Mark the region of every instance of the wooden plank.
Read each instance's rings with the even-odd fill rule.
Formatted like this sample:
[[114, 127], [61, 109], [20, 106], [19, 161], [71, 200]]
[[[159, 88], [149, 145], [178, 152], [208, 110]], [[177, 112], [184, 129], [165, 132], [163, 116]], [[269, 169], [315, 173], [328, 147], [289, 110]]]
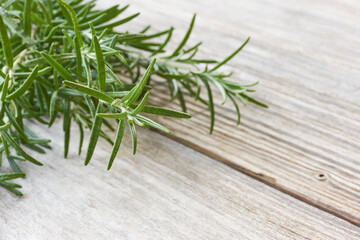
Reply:
[[104, 142], [98, 145], [93, 159], [87, 167], [83, 167], [83, 158], [76, 155], [77, 134], [73, 134], [69, 159], [62, 159], [63, 141], [61, 131], [61, 121], [49, 130], [44, 126], [30, 125], [41, 137], [51, 137], [54, 150], [45, 155], [36, 155], [44, 164], [43, 168], [30, 164], [21, 165], [27, 174], [26, 179], [17, 181], [23, 185], [24, 198], [17, 198], [4, 191], [0, 191], [0, 239], [7, 239], [150, 239], [265, 239], [351, 239], [360, 239], [360, 229], [345, 221], [295, 199], [247, 176], [229, 167], [154, 132], [138, 128], [140, 144], [136, 158], [131, 153], [131, 138], [126, 134], [121, 150], [121, 156], [117, 158], [110, 172], [106, 171], [106, 163], [112, 147]]
[[[224, 71], [234, 71], [233, 80], [245, 79], [245, 82], [261, 81], [254, 96], [270, 105], [268, 110], [252, 106], [244, 108], [241, 127], [234, 127], [235, 114], [230, 105], [216, 106], [216, 128], [213, 136], [207, 136], [208, 128], [208, 114], [205, 108], [196, 104], [188, 104], [189, 111], [195, 117], [188, 121], [174, 121], [175, 125], [172, 137], [188, 146], [229, 165], [284, 192], [360, 226], [360, 107], [359, 103], [360, 75], [360, 26], [358, 22], [359, 2], [351, 1], [339, 1], [311, 0], [291, 2], [285, 0], [225, 1], [205, 0], [194, 1], [156, 0], [149, 2], [134, 0], [131, 11], [138, 11], [142, 13], [133, 28], [138, 29], [150, 23], [158, 30], [172, 25], [176, 27], [175, 38], [179, 41], [187, 26], [193, 12], [198, 12], [198, 20], [191, 43], [204, 40], [201, 56], [210, 56], [220, 59], [237, 47], [247, 36], [251, 36], [252, 40], [239, 57], [231, 61]], [[166, 93], [153, 102], [163, 106], [168, 98]], [[155, 91], [165, 92], [166, 87], [161, 84]]]

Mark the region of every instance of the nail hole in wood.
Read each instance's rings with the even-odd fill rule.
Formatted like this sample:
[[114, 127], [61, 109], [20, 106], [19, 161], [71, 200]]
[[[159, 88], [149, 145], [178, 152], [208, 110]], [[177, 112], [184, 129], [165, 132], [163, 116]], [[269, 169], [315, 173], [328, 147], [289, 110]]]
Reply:
[[320, 173], [316, 175], [316, 178], [320, 181], [325, 181], [327, 178], [325, 174], [324, 173]]

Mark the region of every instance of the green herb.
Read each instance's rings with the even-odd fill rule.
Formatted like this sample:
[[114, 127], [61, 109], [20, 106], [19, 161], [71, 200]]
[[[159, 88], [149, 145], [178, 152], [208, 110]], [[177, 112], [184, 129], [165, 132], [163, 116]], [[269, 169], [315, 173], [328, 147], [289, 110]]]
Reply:
[[[223, 60], [201, 59], [196, 57], [201, 42], [189, 48], [187, 45], [197, 17], [194, 15], [184, 37], [174, 50], [166, 50], [174, 31], [173, 27], [163, 31], [150, 33], [149, 26], [139, 33], [121, 32], [114, 29], [118, 26], [133, 21], [139, 14], [122, 17], [128, 6], [116, 6], [103, 10], [95, 10], [93, 1], [73, 0], [0, 0], [0, 145], [0, 168], [4, 154], [14, 173], [0, 173], [0, 186], [20, 196], [23, 194], [18, 190], [21, 186], [9, 181], [18, 178], [25, 176], [17, 162], [28, 161], [38, 165], [43, 165], [24, 151], [24, 146], [41, 153], [50, 148], [48, 139], [40, 139], [26, 127], [26, 119], [32, 119], [50, 127], [58, 116], [62, 115], [64, 138], [64, 156], [67, 157], [70, 145], [71, 123], [75, 122], [79, 129], [80, 139], [78, 151], [81, 155], [85, 128], [90, 130], [90, 139], [85, 158], [85, 166], [91, 162], [99, 138], [103, 138], [113, 145], [113, 149], [109, 156], [107, 170], [111, 168], [118, 153], [126, 128], [130, 132], [132, 139], [133, 155], [137, 149], [137, 127], [155, 128], [170, 134], [169, 129], [152, 120], [150, 115], [157, 115], [178, 118], [191, 118], [186, 112], [185, 95], [207, 106], [210, 112], [210, 134], [213, 130], [215, 122], [215, 104], [213, 98], [213, 87], [221, 93], [223, 104], [229, 99], [233, 103], [240, 123], [240, 110], [238, 104], [247, 101], [263, 107], [267, 106], [249, 96], [254, 85], [243, 85], [227, 80], [230, 75], [217, 71], [248, 44], [249, 38], [235, 51]], [[152, 99], [150, 76], [164, 79], [170, 90], [170, 101], [177, 99], [183, 112], [148, 104]], [[117, 131], [114, 141], [104, 131], [105, 127]], [[145, 112], [150, 117], [144, 117]], [[120, 79], [125, 79], [124, 84]]]

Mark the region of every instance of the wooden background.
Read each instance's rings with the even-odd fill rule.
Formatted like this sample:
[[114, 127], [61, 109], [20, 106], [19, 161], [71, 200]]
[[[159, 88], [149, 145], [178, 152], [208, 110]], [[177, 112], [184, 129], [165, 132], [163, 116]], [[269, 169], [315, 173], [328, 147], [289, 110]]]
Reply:
[[[50, 130], [34, 125], [41, 135], [53, 138], [54, 151], [39, 158], [46, 164], [43, 168], [29, 164], [23, 169], [27, 174], [27, 179], [19, 182], [24, 186], [25, 197], [15, 198], [4, 191], [0, 191], [0, 239], [167, 239], [360, 239], [360, 93], [360, 5], [357, 1], [321, 0], [290, 1], [286, 0], [223, 1], [205, 0], [192, 1], [158, 0], [146, 1], [134, 0], [128, 14], [139, 11], [141, 15], [132, 23], [119, 29], [140, 30], [151, 22], [155, 31], [165, 29], [172, 25], [176, 28], [175, 40], [179, 42], [194, 12], [198, 12], [198, 20], [190, 42], [204, 41], [200, 55], [220, 59], [226, 56], [251, 35], [252, 40], [238, 57], [232, 60], [223, 70], [234, 72], [233, 81], [253, 82], [261, 81], [254, 96], [270, 105], [270, 109], [262, 109], [252, 105], [242, 109], [242, 125], [235, 127], [235, 113], [230, 105], [216, 105], [216, 127], [212, 136], [208, 135], [208, 114], [206, 109], [198, 104], [187, 104], [193, 119], [186, 121], [175, 121], [172, 135], [161, 136], [156, 132], [139, 130], [139, 151], [134, 158], [130, 152], [130, 140], [127, 136], [121, 149], [123, 155], [117, 159], [109, 173], [104, 169], [111, 147], [105, 143], [100, 145], [90, 166], [83, 168], [83, 161], [73, 151], [69, 160], [62, 159], [62, 138], [59, 124]], [[154, 90], [161, 94], [153, 101], [164, 106], [168, 98], [165, 86], [160, 85]], [[103, 0], [97, 2], [101, 9], [121, 1]], [[166, 125], [169, 119], [158, 119]], [[168, 106], [177, 107], [175, 103]]]

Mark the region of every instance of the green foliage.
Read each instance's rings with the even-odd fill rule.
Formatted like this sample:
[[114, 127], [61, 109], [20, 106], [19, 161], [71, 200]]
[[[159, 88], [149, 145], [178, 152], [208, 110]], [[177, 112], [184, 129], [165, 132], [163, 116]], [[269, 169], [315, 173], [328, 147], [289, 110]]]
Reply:
[[[216, 71], [235, 56], [248, 43], [249, 38], [235, 51], [222, 61], [207, 59], [196, 58], [201, 42], [190, 48], [186, 46], [194, 26], [196, 17], [194, 16], [184, 37], [170, 55], [165, 50], [172, 37], [173, 28], [163, 31], [148, 34], [150, 26], [139, 33], [119, 32], [113, 28], [131, 21], [140, 14], [121, 17], [128, 6], [120, 7], [116, 6], [103, 10], [95, 10], [93, 1], [73, 0], [0, 0], [0, 144], [0, 167], [4, 154], [14, 173], [0, 173], [0, 185], [15, 194], [21, 196], [20, 185], [8, 181], [25, 176], [16, 162], [28, 161], [37, 165], [43, 165], [24, 151], [24, 146], [41, 153], [50, 148], [48, 139], [40, 139], [26, 127], [26, 119], [31, 119], [50, 127], [59, 115], [63, 115], [64, 149], [64, 157], [68, 156], [72, 131], [71, 124], [75, 122], [79, 129], [80, 139], [78, 151], [81, 155], [85, 129], [91, 130], [85, 158], [85, 165], [90, 163], [99, 138], [103, 138], [114, 146], [109, 158], [107, 169], [111, 168], [118, 153], [126, 128], [130, 132], [134, 155], [137, 148], [137, 127], [155, 128], [171, 134], [171, 131], [143, 114], [180, 118], [191, 118], [186, 112], [185, 95], [207, 106], [210, 112], [210, 132], [213, 131], [215, 120], [215, 104], [213, 98], [213, 87], [221, 93], [223, 104], [230, 98], [238, 115], [238, 125], [240, 121], [240, 110], [238, 104], [246, 101], [265, 107], [267, 106], [247, 95], [255, 90], [250, 89], [253, 85], [248, 86], [228, 81], [230, 75]], [[165, 80], [170, 90], [170, 101], [178, 99], [183, 112], [148, 104], [152, 97], [150, 76]], [[117, 129], [114, 141], [104, 131], [105, 126], [112, 130]], [[120, 17], [118, 21], [111, 21], [116, 17]], [[204, 88], [207, 94], [201, 94]], [[119, 78], [125, 79], [124, 84]]]

